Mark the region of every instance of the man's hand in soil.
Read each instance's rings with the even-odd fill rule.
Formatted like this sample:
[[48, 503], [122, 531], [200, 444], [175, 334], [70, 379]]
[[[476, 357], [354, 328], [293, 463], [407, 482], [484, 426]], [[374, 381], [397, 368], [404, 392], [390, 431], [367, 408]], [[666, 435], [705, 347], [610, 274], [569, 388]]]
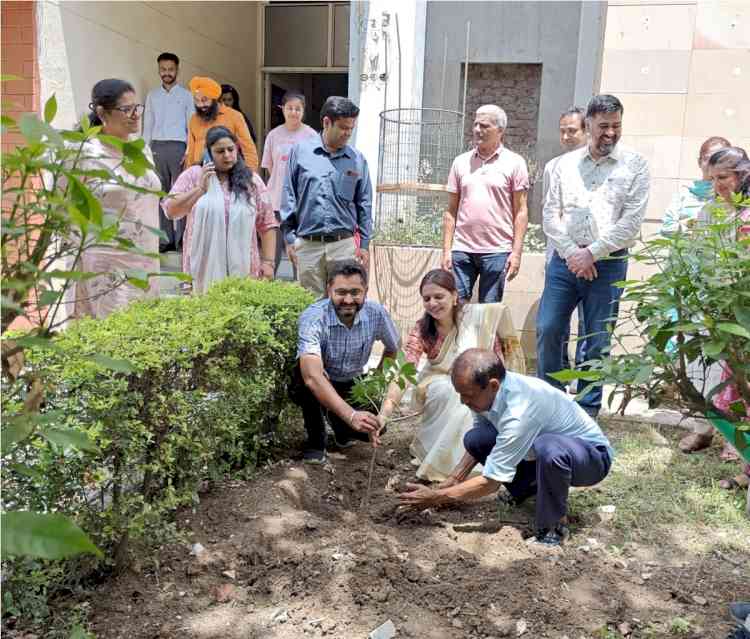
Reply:
[[435, 489], [418, 484], [406, 483], [407, 491], [399, 494], [399, 499], [402, 505], [415, 509], [425, 508], [445, 503], [456, 502], [479, 498], [497, 491], [501, 483], [483, 476], [478, 476], [464, 481], [460, 481], [449, 487], [442, 487]]
[[402, 505], [415, 509], [427, 508], [442, 503], [442, 499], [440, 493], [436, 490], [420, 484], [408, 483], [406, 485], [407, 491], [399, 494], [399, 499]]

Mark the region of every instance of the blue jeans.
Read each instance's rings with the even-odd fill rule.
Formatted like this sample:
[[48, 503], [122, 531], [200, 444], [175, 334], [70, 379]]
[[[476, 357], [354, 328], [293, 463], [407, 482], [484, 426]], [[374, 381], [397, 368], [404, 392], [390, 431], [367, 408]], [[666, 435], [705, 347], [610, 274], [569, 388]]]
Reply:
[[[585, 356], [588, 361], [601, 358], [603, 352], [608, 351], [611, 340], [611, 325], [617, 316], [622, 288], [614, 287], [613, 283], [625, 279], [627, 271], [627, 251], [623, 250], [610, 255], [611, 259], [600, 260], [596, 262], [598, 277], [591, 282], [575, 276], [567, 267], [566, 263], [555, 253], [547, 266], [545, 277], [545, 284], [537, 316], [537, 375], [559, 389], [563, 390], [563, 385], [547, 375], [563, 369], [562, 353], [565, 342], [569, 337], [569, 328], [571, 315], [578, 304], [582, 304], [585, 341]], [[579, 400], [582, 407], [596, 411], [601, 407], [602, 387], [595, 387]]]
[[[583, 319], [583, 308], [580, 303], [577, 308], [578, 312], [578, 324], [576, 345], [575, 354], [575, 366], [578, 366], [587, 359], [585, 352], [585, 341], [584, 337], [585, 333]], [[563, 369], [567, 369], [571, 368], [569, 359], [568, 346], [567, 340], [563, 345], [563, 353], [562, 357]], [[568, 335], [570, 335], [570, 324], [568, 327]]]
[[502, 302], [505, 279], [505, 267], [509, 252], [483, 254], [458, 251], [452, 251], [452, 262], [459, 298], [467, 302], [471, 299], [474, 286], [479, 277], [479, 289], [478, 302], [483, 303]]

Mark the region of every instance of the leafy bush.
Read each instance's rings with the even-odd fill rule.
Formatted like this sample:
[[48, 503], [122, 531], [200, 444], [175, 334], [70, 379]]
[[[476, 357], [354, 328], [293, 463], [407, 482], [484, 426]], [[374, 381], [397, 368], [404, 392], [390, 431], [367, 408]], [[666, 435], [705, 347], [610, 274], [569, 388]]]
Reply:
[[[51, 126], [58, 108], [54, 95], [44, 104], [43, 119], [27, 113], [17, 120], [3, 113], [1, 119], [2, 134], [19, 134], [24, 142], [2, 155], [2, 229], [0, 240], [0, 260], [3, 279], [1, 325], [2, 331], [2, 452], [3, 464], [19, 444], [31, 447], [48, 442], [87, 449], [92, 445], [83, 434], [73, 435], [57, 426], [54, 413], [40, 414], [47, 393], [39, 375], [25, 365], [25, 348], [46, 343], [52, 333], [64, 322], [63, 300], [74, 303], [75, 283], [98, 275], [80, 270], [83, 252], [102, 245], [127, 253], [145, 254], [130, 238], [120, 234], [121, 213], [104, 207], [98, 195], [109, 188], [144, 193], [136, 179], [153, 166], [144, 151], [144, 140], [126, 141], [102, 134], [102, 127], [90, 127], [85, 117], [79, 131], [60, 131]], [[25, 556], [38, 559], [58, 559], [84, 553], [101, 554], [85, 533], [64, 516], [48, 512], [20, 511], [4, 500], [0, 517], [2, 532], [2, 556]], [[137, 271], [109, 273], [109, 284], [102, 293], [127, 284], [144, 289], [149, 287], [148, 278], [156, 274]], [[91, 142], [97, 139], [122, 158], [118, 166], [126, 175], [91, 162]], [[34, 327], [19, 339], [9, 339], [8, 328], [17, 323]], [[36, 472], [15, 460], [13, 468], [17, 474], [29, 476]], [[159, 228], [145, 228], [160, 236]]]
[[[617, 395], [621, 397], [621, 410], [635, 397], [645, 398], [651, 407], [673, 403], [687, 415], [718, 417], [733, 431], [732, 443], [742, 451], [746, 448], [750, 423], [745, 407], [750, 404], [750, 237], [742, 231], [747, 224], [739, 215], [727, 213], [723, 207], [715, 207], [709, 222], [673, 236], [648, 241], [631, 258], [653, 269], [653, 275], [643, 280], [631, 280], [620, 283], [624, 290], [615, 336], [621, 350], [599, 361], [587, 362], [584, 371], [564, 371], [553, 375], [560, 380], [581, 379], [588, 383], [583, 393], [593, 386], [607, 383], [615, 386], [609, 402]], [[740, 399], [732, 404], [729, 411], [721, 411], [713, 405], [715, 395], [730, 385], [737, 389]], [[727, 365], [729, 374], [724, 381], [713, 388], [708, 387], [709, 369], [721, 362]], [[735, 204], [738, 209], [750, 207], [750, 200], [736, 196]], [[637, 336], [637, 349], [630, 348], [623, 340]]]
[[[139, 540], [160, 541], [171, 534], [170, 513], [196, 500], [197, 488], [203, 479], [221, 476], [232, 468], [253, 469], [266, 437], [280, 425], [287, 402], [287, 390], [295, 358], [297, 317], [312, 300], [308, 292], [290, 284], [231, 279], [218, 283], [204, 296], [171, 298], [139, 302], [102, 320], [79, 320], [44, 348], [31, 348], [27, 362], [47, 388], [43, 414], [55, 422], [52, 438], [28, 440], [17, 446], [3, 465], [4, 505], [12, 509], [63, 513], [77, 522], [103, 551], [108, 563], [120, 569], [127, 560], [129, 544]], [[24, 598], [12, 592], [4, 607]]]

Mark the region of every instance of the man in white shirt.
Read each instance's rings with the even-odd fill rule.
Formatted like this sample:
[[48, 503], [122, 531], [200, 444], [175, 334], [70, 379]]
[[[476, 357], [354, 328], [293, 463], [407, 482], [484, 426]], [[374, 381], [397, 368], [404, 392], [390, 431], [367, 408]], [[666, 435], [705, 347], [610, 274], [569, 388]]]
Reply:
[[[143, 137], [152, 150], [156, 168], [161, 180], [163, 191], [169, 192], [174, 182], [182, 171], [187, 142], [188, 124], [194, 112], [194, 101], [189, 91], [177, 83], [179, 67], [179, 59], [174, 53], [164, 52], [158, 56], [157, 61], [161, 84], [147, 95], [144, 114]], [[167, 237], [160, 240], [160, 252], [181, 249], [186, 220], [171, 221], [160, 208], [160, 229]]]
[[[580, 107], [574, 106], [563, 112], [560, 117], [559, 124], [560, 146], [563, 153], [546, 163], [543, 174], [543, 201], [547, 199], [552, 173], [557, 164], [564, 154], [582, 147], [586, 144], [586, 128], [585, 111]], [[584, 348], [584, 341], [583, 309], [579, 303], [578, 310], [578, 339], [576, 345], [576, 353], [575, 362], [577, 366], [585, 361]], [[563, 346], [563, 368], [567, 370], [570, 366], [567, 341]], [[546, 263], [550, 262], [554, 250], [550, 241], [547, 242]]]
[[[400, 495], [401, 502], [412, 507], [424, 507], [476, 498], [493, 493], [504, 483], [515, 505], [536, 495], [536, 541], [549, 546], [558, 546], [567, 534], [567, 500], [570, 486], [591, 486], [603, 480], [609, 472], [614, 454], [608, 440], [594, 420], [566, 394], [535, 378], [505, 371], [503, 364], [493, 351], [469, 348], [457, 358], [452, 369], [452, 383], [463, 404], [476, 413], [475, 426], [464, 435], [465, 455], [445, 482], [435, 489], [417, 484], [407, 484], [408, 491]], [[484, 464], [482, 475], [467, 479], [478, 462]]]
[[[572, 312], [580, 302], [583, 308], [587, 361], [599, 359], [610, 345], [612, 318], [616, 318], [622, 289], [614, 285], [626, 278], [628, 249], [634, 245], [638, 236], [648, 203], [650, 180], [647, 162], [641, 155], [618, 144], [622, 129], [623, 105], [614, 95], [597, 95], [589, 102], [586, 118], [589, 140], [587, 145], [562, 156], [553, 170], [543, 210], [543, 228], [554, 250], [545, 272], [545, 284], [537, 317], [537, 369], [539, 377], [560, 389], [563, 385], [548, 375], [563, 369], [562, 354]], [[602, 388], [597, 385], [579, 400], [582, 407], [595, 418], [601, 408]]]

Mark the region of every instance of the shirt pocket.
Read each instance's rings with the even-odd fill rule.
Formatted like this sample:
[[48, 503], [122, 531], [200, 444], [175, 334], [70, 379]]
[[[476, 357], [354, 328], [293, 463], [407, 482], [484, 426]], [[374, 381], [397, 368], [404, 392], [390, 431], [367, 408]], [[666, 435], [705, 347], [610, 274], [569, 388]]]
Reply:
[[615, 206], [623, 203], [629, 191], [631, 179], [627, 176], [619, 175], [613, 175], [608, 178], [606, 182], [606, 187], [605, 196], [607, 201]]
[[358, 181], [358, 176], [350, 175], [346, 172], [340, 172], [338, 176], [336, 187], [336, 192], [339, 197], [347, 201], [353, 201]]

